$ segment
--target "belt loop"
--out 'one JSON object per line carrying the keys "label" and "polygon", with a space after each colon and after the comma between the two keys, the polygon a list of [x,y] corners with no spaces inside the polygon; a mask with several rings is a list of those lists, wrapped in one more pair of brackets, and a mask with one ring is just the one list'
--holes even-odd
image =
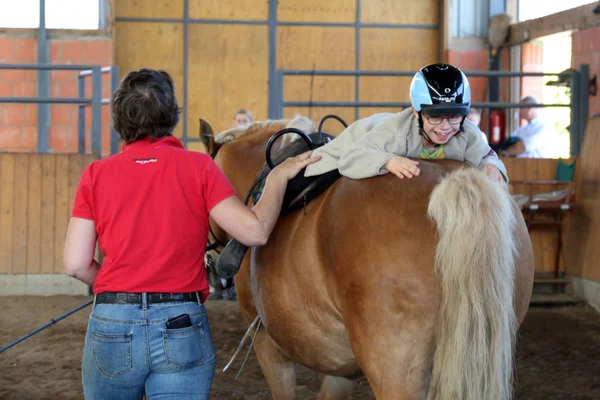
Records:
{"label": "belt loop", "polygon": [[94,294],[93,304],[92,305],[92,309],[94,309],[96,305],[97,298],[97,294]]}
{"label": "belt loop", "polygon": [[143,293],[142,294],[142,310],[145,311],[147,310],[147,293],[145,292]]}
{"label": "belt loop", "polygon": [[200,294],[197,290],[195,293],[196,295],[197,301],[199,305],[202,305]]}

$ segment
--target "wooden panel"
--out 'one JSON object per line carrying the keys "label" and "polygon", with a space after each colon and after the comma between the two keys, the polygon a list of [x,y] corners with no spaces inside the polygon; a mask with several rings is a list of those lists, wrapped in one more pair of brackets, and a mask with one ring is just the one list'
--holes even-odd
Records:
{"label": "wooden panel", "polygon": [[515,45],[530,41],[530,40],[562,32],[574,30],[582,30],[600,26],[600,15],[594,12],[598,5],[596,1],[589,4],[548,15],[538,18],[525,21],[511,25],[507,41],[507,45]]}
{"label": "wooden panel", "polygon": [[[120,79],[129,71],[146,67],[166,70],[172,76],[176,86],[176,92],[180,107],[183,107],[183,24],[163,23],[118,22],[116,26],[115,42],[117,43],[116,50],[115,64],[120,66]],[[176,128],[174,134],[178,137],[182,136],[182,125],[181,121]],[[190,38],[190,40],[197,40],[197,38]]]}
{"label": "wooden panel", "polygon": [[336,101],[345,102],[353,100],[355,96],[355,77],[351,76],[313,76],[284,76],[284,99],[287,101]]}
{"label": "wooden panel", "polygon": [[330,0],[326,2],[319,0],[279,0],[278,3],[277,17],[278,21],[309,22],[324,22],[333,23],[337,22],[354,23],[356,20],[356,0]]}
{"label": "wooden panel", "polygon": [[42,221],[41,217],[42,197],[42,156],[39,154],[33,154],[29,156],[27,205],[27,248],[26,271],[29,274],[39,274],[41,271],[41,225]]}
{"label": "wooden panel", "polygon": [[336,27],[279,26],[277,33],[277,69],[318,69],[353,70],[355,66],[355,28]]}
{"label": "wooden panel", "polygon": [[186,148],[187,150],[199,152],[206,153],[206,150],[204,146],[201,142],[187,142]]}
{"label": "wooden panel", "polygon": [[370,102],[406,102],[410,103],[410,85],[413,77],[370,77],[366,76],[360,78],[359,82],[360,88],[359,95],[361,101]]}
{"label": "wooden panel", "polygon": [[[355,66],[354,29],[341,27],[317,27],[286,26],[278,28],[277,55],[277,68],[282,69],[297,69],[354,70]],[[325,76],[287,76],[284,82],[284,100],[289,101],[326,101],[353,101],[355,94],[355,77]],[[308,115],[317,122],[327,114],[335,114],[340,116],[349,124],[354,121],[354,109],[350,108],[288,108],[284,109],[284,117],[292,117],[296,114]],[[327,121],[324,126],[326,131],[338,132],[338,123],[333,121]]]}
{"label": "wooden panel", "polygon": [[361,2],[361,22],[366,23],[414,24],[438,24],[440,2],[437,0],[421,0],[417,1],[403,0],[370,0]]}
{"label": "wooden panel", "polygon": [[600,161],[597,156],[600,149],[600,116],[588,119],[583,144],[578,162],[576,176],[576,188],[577,204],[569,229],[567,239],[567,251],[566,258],[570,273],[573,275],[600,282]]}
{"label": "wooden panel", "polygon": [[27,242],[27,223],[28,205],[27,201],[28,183],[28,169],[29,155],[16,155],[15,161],[14,180],[14,212],[13,235],[13,263],[12,272],[15,274],[24,274],[26,270]]}
{"label": "wooden panel", "polygon": [[269,16],[269,1],[245,0],[222,0],[218,1],[206,0],[189,0],[189,14],[191,19],[206,19],[229,20],[268,20]]}
{"label": "wooden panel", "polygon": [[71,215],[73,203],[82,172],[84,168],[85,164],[85,155],[74,154],[69,157],[68,172],[68,212],[66,217],[68,222]]}
{"label": "wooden panel", "polygon": [[115,17],[130,17],[153,18],[183,18],[183,9],[184,0],[155,0],[151,1],[143,0],[115,0]]}
{"label": "wooden panel", "polygon": [[63,251],[67,228],[66,221],[68,217],[70,209],[69,186],[69,155],[56,155],[56,177],[55,186],[56,188],[54,206],[55,212],[55,229],[54,244],[55,248],[54,253],[54,260],[53,273],[63,273]]}
{"label": "wooden panel", "polygon": [[[555,176],[558,159],[511,158],[504,158],[503,156],[502,160],[505,164],[510,181],[523,180],[553,180]],[[530,235],[534,251],[534,255],[536,268],[536,272],[554,272],[556,263],[556,251],[558,244],[558,233],[554,231],[544,230],[532,230]],[[512,185],[511,192],[517,194],[523,194],[528,192],[528,187],[521,185]],[[539,185],[533,188],[536,193],[544,193],[553,190],[551,186],[545,185]],[[564,270],[564,265],[561,261],[560,269]],[[569,163],[573,163],[572,159],[563,161]],[[540,216],[539,219],[544,219],[549,217],[544,216]]]}
{"label": "wooden panel", "polygon": [[49,155],[42,155],[42,193],[41,216],[41,225],[40,230],[41,234],[40,253],[41,260],[40,269],[40,273],[52,273],[54,269],[54,260],[55,246],[54,242],[55,232],[55,208],[54,204],[56,195],[56,156],[47,154]]}
{"label": "wooden panel", "polygon": [[200,25],[190,25],[189,76],[195,78],[189,80],[188,135],[192,137],[199,137],[199,118],[209,120],[216,133],[228,129],[232,126],[235,111],[240,108],[248,108],[257,120],[266,119],[268,114],[268,30],[267,26],[245,25]]}
{"label": "wooden panel", "polygon": [[12,256],[14,213],[14,177],[15,155],[9,154],[0,155],[0,249],[0,273],[11,273],[13,262]]}
{"label": "wooden panel", "polygon": [[62,154],[0,154],[0,273],[15,274],[63,273],[62,264],[62,254],[65,236],[75,192],[83,170],[88,164],[97,159],[96,155]]}
{"label": "wooden panel", "polygon": [[439,61],[438,52],[438,31],[434,29],[396,29],[374,28],[365,28],[361,30],[360,51],[360,65],[362,70],[393,70],[416,71],[426,65]]}

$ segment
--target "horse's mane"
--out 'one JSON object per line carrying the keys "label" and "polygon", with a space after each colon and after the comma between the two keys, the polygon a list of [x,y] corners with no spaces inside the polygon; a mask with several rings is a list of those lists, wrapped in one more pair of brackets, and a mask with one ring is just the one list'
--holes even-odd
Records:
{"label": "horse's mane", "polygon": [[[316,132],[317,128],[312,120],[298,114],[292,119],[267,120],[263,121],[255,121],[245,126],[241,127],[232,128],[224,131],[215,136],[214,142],[221,144],[241,139],[259,142],[264,142],[275,133],[285,128],[295,128],[307,133],[307,134]],[[282,148],[288,145],[299,137],[297,134],[289,133],[283,136],[281,140],[281,146]]]}

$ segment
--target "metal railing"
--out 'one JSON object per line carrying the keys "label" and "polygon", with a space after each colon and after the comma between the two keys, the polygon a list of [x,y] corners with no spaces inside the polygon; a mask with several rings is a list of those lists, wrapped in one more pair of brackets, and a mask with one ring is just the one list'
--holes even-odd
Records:
{"label": "metal railing", "polygon": [[[403,108],[412,106],[410,102],[371,102],[349,101],[345,102],[335,101],[284,101],[284,76],[372,76],[413,77],[417,71],[347,71],[325,70],[276,70],[273,85],[275,86],[269,102],[269,119],[283,119],[283,107],[365,107],[376,108],[380,107]],[[561,103],[555,104],[540,104],[536,107],[569,107],[571,111],[570,137],[571,141],[571,152],[573,156],[579,155],[582,143],[589,110],[588,97],[589,65],[583,64],[578,70],[556,73],[493,71],[463,71],[467,77],[532,77],[557,76],[572,78],[570,103],[566,104]],[[474,107],[493,109],[506,108],[530,108],[530,104],[498,102],[475,102],[470,105]]]}
{"label": "metal railing", "polygon": [[[71,65],[49,64],[0,64],[0,69],[45,71],[54,70],[79,71],[77,78],[81,81],[84,76],[91,76],[92,82],[92,90],[91,97],[85,97],[85,86],[80,83],[78,97],[50,97],[46,96],[26,97],[0,97],[0,103],[31,103],[40,105],[59,104],[78,104],[80,108],[78,126],[79,152],[85,152],[85,113],[81,111],[84,107],[91,107],[92,113],[91,136],[93,154],[101,155],[102,103],[102,77],[103,69],[118,74],[115,67],[102,68],[96,65]],[[45,153],[52,152],[49,148],[49,137],[50,117],[49,112],[38,112],[38,153]],[[111,140],[111,151],[116,144],[116,140]],[[111,77],[111,90],[113,81]]]}
{"label": "metal railing", "polygon": [[[80,153],[85,153],[86,143],[85,126],[85,109],[89,104],[84,103],[78,105],[78,144]],[[92,93],[96,93],[99,89],[100,97],[102,94],[102,84],[100,78],[100,89],[94,86],[99,84],[93,79],[93,70],[89,69],[77,73],[78,83],[78,94],[80,98],[85,97],[86,83],[85,78],[92,75]],[[110,74],[110,93],[112,93],[117,89],[119,82],[119,70],[117,66],[108,66],[100,69],[100,74]],[[114,154],[118,152],[118,136],[115,130],[111,128],[110,139],[110,154]],[[101,151],[101,134],[94,136],[92,133],[92,152],[99,155]],[[110,98],[101,98],[100,102],[102,106],[110,105]],[[92,122],[94,120],[94,112],[98,112],[92,105]],[[92,123],[92,132],[94,132],[93,123]],[[100,121],[101,119],[101,109],[100,111]],[[99,150],[98,154],[95,150]]]}

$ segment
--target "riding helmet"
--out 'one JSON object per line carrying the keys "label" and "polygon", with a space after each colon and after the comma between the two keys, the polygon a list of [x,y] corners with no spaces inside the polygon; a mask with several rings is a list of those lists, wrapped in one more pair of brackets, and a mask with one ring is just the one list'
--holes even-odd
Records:
{"label": "riding helmet", "polygon": [[415,75],[410,86],[410,97],[412,106],[420,115],[422,110],[430,116],[466,115],[470,107],[471,97],[471,92],[469,83],[463,72],[459,69],[453,66],[446,64],[436,63],[421,68]]}

